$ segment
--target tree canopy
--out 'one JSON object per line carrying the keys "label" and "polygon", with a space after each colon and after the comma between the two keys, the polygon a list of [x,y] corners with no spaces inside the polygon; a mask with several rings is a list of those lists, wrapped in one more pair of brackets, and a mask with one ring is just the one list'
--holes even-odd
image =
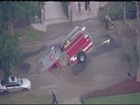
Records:
{"label": "tree canopy", "polygon": [[[109,3],[105,5],[103,10],[99,16],[99,19],[102,21],[104,21],[104,17],[106,13],[107,12],[110,17],[113,21],[118,20],[124,19],[123,18],[123,13],[122,9],[119,4],[124,2],[109,2]],[[136,5],[134,1],[130,2],[126,2],[126,16],[127,18],[132,19],[136,18]]]}
{"label": "tree canopy", "polygon": [[[36,15],[40,8],[40,5],[44,5],[43,3],[37,2],[30,2],[24,1],[26,2],[21,1],[17,2],[19,1],[2,1],[4,2],[0,2],[0,68],[3,70],[4,74],[4,78],[5,82],[8,82],[8,78],[10,75],[10,67],[12,66],[17,67],[17,66],[19,63],[20,59],[22,55],[22,53],[20,49],[18,47],[18,39],[16,35],[12,33],[11,32],[11,31],[17,24],[28,23],[30,24],[32,21],[32,16],[33,18],[35,14],[36,12]],[[34,15],[33,14],[34,11]]]}

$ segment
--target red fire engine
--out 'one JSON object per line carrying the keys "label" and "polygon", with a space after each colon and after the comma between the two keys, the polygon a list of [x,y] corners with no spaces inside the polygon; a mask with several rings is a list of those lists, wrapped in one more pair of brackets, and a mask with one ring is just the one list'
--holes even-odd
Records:
{"label": "red fire engine", "polygon": [[55,66],[60,68],[67,65],[74,65],[79,62],[81,63],[85,62],[86,58],[86,54],[94,45],[91,37],[87,31],[85,27],[86,26],[78,26],[74,28],[65,38],[60,45],[59,48],[56,48],[52,47],[52,49],[48,51],[47,55],[46,56],[46,57],[40,59],[39,62],[40,63],[42,67],[42,71],[44,70],[48,70],[55,65]]}

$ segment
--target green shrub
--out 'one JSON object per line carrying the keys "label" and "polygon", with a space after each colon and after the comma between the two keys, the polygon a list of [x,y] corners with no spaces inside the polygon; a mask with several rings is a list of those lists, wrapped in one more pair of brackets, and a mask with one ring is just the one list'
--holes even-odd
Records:
{"label": "green shrub", "polygon": [[135,2],[127,2],[126,5],[126,17],[131,19],[136,18],[136,7]]}
{"label": "green shrub", "polygon": [[113,8],[109,9],[109,12],[108,13],[111,19],[114,21],[114,20],[118,20],[122,19],[123,15],[123,13],[120,7],[117,5],[116,8],[115,6],[113,10]]}

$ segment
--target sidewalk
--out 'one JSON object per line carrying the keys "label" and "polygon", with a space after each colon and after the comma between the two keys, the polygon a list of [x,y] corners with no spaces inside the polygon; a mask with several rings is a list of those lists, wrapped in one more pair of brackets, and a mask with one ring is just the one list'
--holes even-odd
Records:
{"label": "sidewalk", "polygon": [[[43,24],[32,24],[32,26],[36,29],[41,31],[45,31],[46,33],[47,29],[47,26],[53,24],[61,23],[65,23],[69,22],[69,21],[64,14],[62,10],[61,3],[59,2],[47,2],[47,4],[45,6],[45,22],[44,26]],[[91,11],[92,12],[90,12],[86,10],[85,9],[85,2],[80,2],[81,4],[81,13],[79,14],[78,10],[75,5],[75,2],[71,2],[72,10],[72,20],[73,22],[77,21],[86,20],[84,19],[89,19],[97,17],[98,8],[99,6],[99,2],[95,2],[91,1],[90,3]],[[52,8],[53,7],[55,8]]]}
{"label": "sidewalk", "polygon": [[76,2],[71,2],[72,10],[72,20],[74,21],[88,19],[97,17],[97,15],[99,4],[98,2],[92,2],[94,1],[90,2],[91,12],[90,12],[87,10],[85,10],[85,2],[80,2],[81,4],[81,12],[79,15],[78,8],[76,8],[75,3]]}
{"label": "sidewalk", "polygon": [[69,100],[65,100],[63,104],[82,104],[79,99],[79,97]]}
{"label": "sidewalk", "polygon": [[51,1],[47,2],[44,2],[47,4],[43,7],[45,7],[45,25],[49,25],[54,23],[57,24],[55,23],[67,22],[67,19],[65,15],[64,14],[61,2],[56,2]]}
{"label": "sidewalk", "polygon": [[36,23],[38,24],[31,24],[32,27],[37,30],[45,32],[47,31],[47,26],[40,23]]}

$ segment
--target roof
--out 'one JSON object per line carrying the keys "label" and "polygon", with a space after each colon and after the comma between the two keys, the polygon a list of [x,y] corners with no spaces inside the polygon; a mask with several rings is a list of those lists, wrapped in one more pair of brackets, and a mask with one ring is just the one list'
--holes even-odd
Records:
{"label": "roof", "polygon": [[9,82],[16,82],[17,80],[17,78],[13,76],[14,77],[9,77]]}
{"label": "roof", "polygon": [[[10,77],[8,78],[9,82],[16,82],[17,80],[17,78],[13,76],[14,77]],[[4,86],[6,84],[4,80],[2,79],[1,81],[1,85]]]}

